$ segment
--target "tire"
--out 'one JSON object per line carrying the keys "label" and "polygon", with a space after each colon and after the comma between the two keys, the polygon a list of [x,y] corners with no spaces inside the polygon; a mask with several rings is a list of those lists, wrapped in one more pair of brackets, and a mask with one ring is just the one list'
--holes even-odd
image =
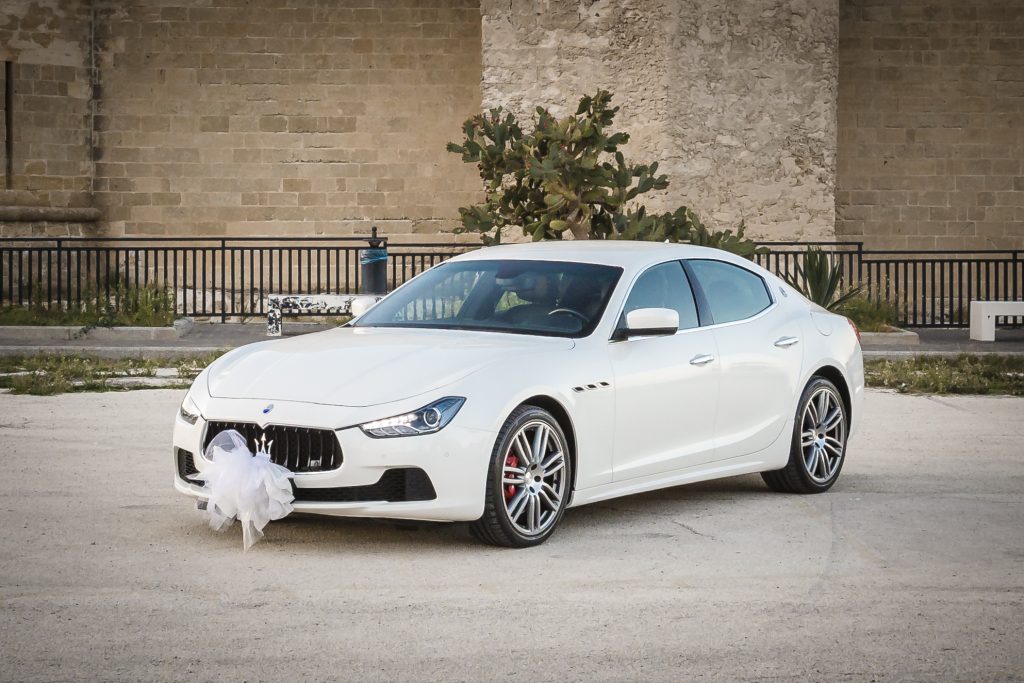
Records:
{"label": "tire", "polygon": [[[499,432],[491,456],[486,484],[484,513],[480,519],[470,524],[470,530],[474,537],[487,544],[504,547],[521,548],[539,545],[553,534],[563,515],[571,493],[572,463],[565,436],[558,423],[550,413],[538,407],[526,405],[514,410]],[[542,456],[538,459],[534,455],[538,430],[545,445],[541,446]]]}
{"label": "tire", "polygon": [[[787,493],[809,494],[822,493],[829,490],[838,478],[845,460],[849,418],[841,393],[833,383],[821,377],[814,377],[806,386],[799,401],[796,413],[789,460],[785,468],[761,473],[763,480],[772,490]],[[824,405],[825,416],[818,415]],[[826,423],[820,418],[829,418]]]}

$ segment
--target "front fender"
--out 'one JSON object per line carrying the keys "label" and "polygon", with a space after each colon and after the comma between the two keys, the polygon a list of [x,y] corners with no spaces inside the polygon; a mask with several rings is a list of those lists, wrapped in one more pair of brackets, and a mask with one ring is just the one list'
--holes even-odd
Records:
{"label": "front fender", "polygon": [[597,357],[585,348],[577,347],[571,351],[549,357],[545,354],[487,368],[459,383],[458,388],[467,397],[463,424],[492,431],[496,435],[511,413],[519,406],[539,396],[556,402],[568,416],[576,447],[576,488],[584,488],[612,481],[612,445],[614,441],[614,415],[615,401],[613,377],[606,357]]}

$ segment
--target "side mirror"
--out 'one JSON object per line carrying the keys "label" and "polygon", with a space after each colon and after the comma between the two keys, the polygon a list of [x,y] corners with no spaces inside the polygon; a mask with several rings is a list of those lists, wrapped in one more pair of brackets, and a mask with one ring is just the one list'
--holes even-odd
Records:
{"label": "side mirror", "polygon": [[623,338],[638,336],[670,335],[675,334],[679,326],[679,316],[677,311],[664,308],[643,308],[628,312],[625,317],[625,328]]}
{"label": "side mirror", "polygon": [[358,317],[362,315],[383,298],[380,296],[365,295],[367,296],[359,296],[351,300],[350,305],[350,312],[353,317]]}

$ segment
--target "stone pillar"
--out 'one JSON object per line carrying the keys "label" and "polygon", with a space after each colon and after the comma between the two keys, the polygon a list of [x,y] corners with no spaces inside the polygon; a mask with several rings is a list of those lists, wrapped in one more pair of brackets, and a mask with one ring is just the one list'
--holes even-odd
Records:
{"label": "stone pillar", "polygon": [[838,0],[609,0],[579,3],[568,0],[532,0],[514,3],[482,0],[483,100],[485,107],[500,104],[526,116],[538,104],[563,114],[573,109],[579,97],[601,87],[611,90],[622,109],[616,122],[633,137],[624,150],[627,157],[644,161],[657,160],[672,182],[669,190],[645,203],[658,211],[686,204],[717,228],[734,228],[745,219],[751,237],[766,239],[830,239],[834,238]]}

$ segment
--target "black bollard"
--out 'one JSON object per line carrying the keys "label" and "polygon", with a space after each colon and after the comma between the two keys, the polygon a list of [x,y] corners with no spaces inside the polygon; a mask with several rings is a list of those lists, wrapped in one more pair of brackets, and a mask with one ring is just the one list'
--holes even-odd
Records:
{"label": "black bollard", "polygon": [[362,250],[360,255],[361,273],[361,281],[360,294],[375,294],[382,295],[387,293],[387,250],[386,239],[377,237],[377,226],[372,226],[371,237],[367,240],[370,247]]}

